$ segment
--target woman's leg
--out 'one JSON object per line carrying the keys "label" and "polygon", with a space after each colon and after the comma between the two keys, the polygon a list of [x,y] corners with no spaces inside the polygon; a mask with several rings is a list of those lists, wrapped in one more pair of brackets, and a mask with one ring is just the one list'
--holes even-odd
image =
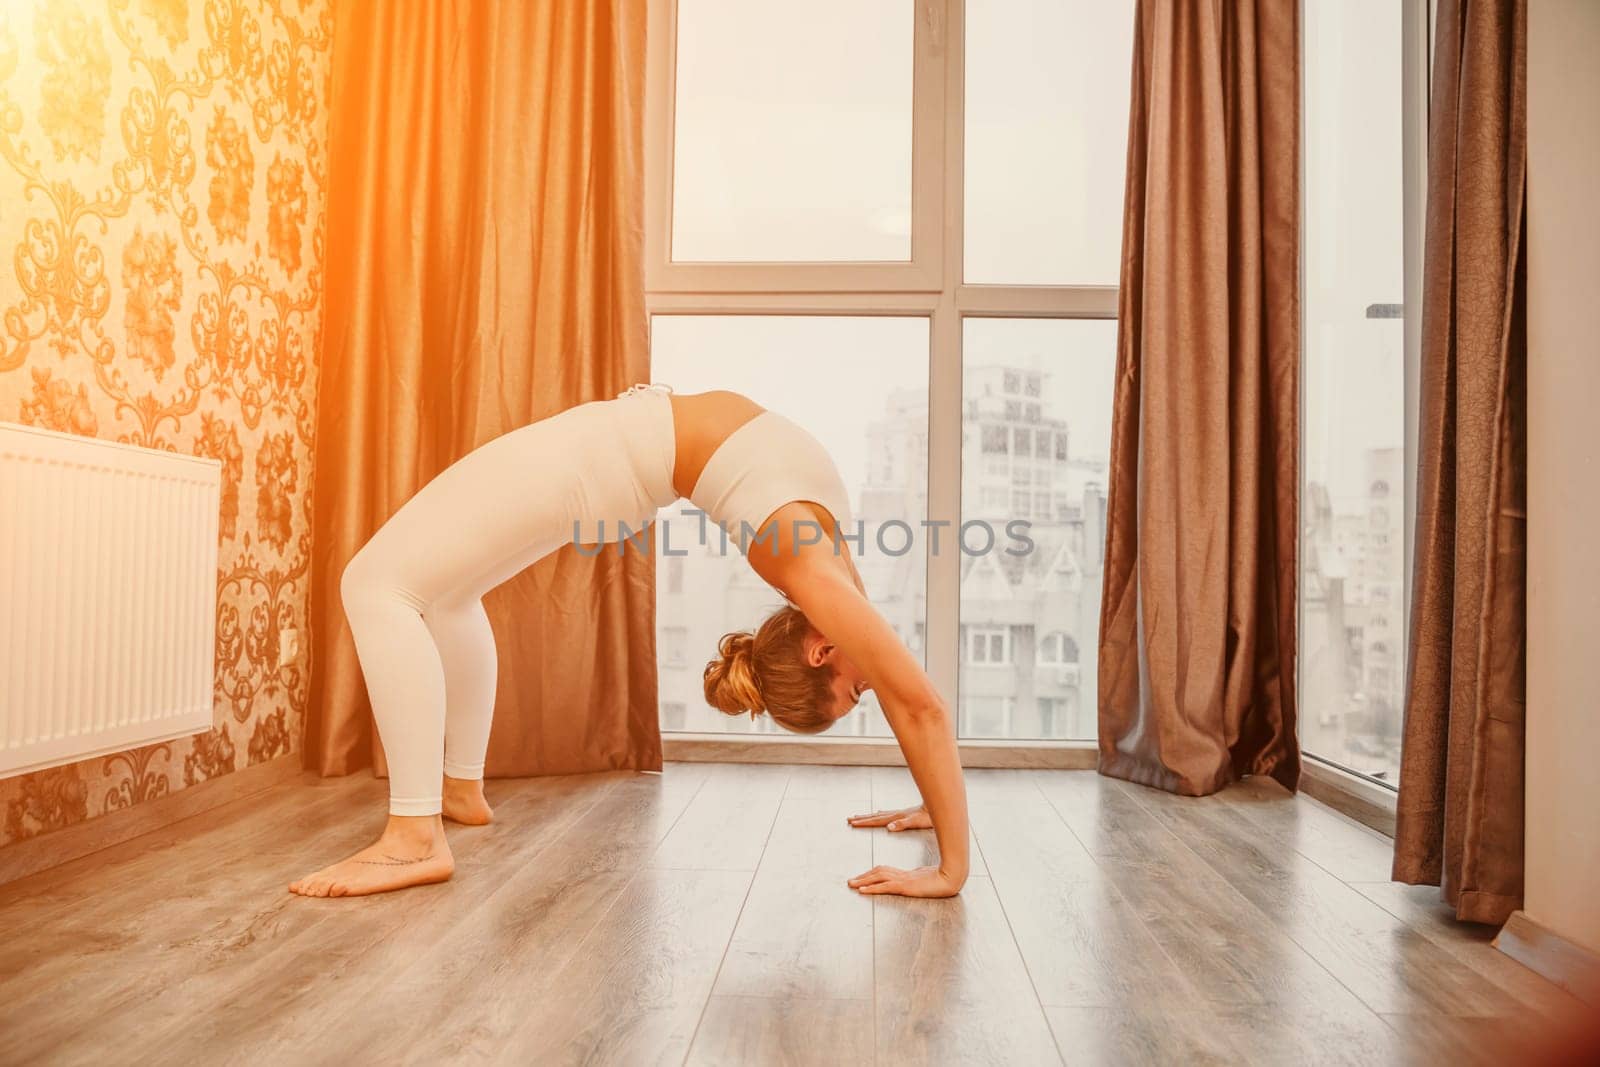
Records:
{"label": "woman's leg", "polygon": [[395,537],[374,536],[348,563],[341,578],[341,596],[389,767],[390,787],[389,819],[378,841],[347,859],[290,884],[290,891],[309,896],[361,895],[441,881],[453,874],[453,862],[440,821],[446,681],[441,655],[423,619],[424,600],[408,586],[391,546],[398,544]]}
{"label": "woman's leg", "polygon": [[441,808],[441,783],[438,771],[442,766],[447,685],[442,657],[424,618],[425,603],[407,587],[383,552],[384,543],[375,538],[350,561],[342,576],[341,595],[390,773],[390,815],[414,817],[439,815]]}
{"label": "woman's leg", "polygon": [[448,878],[452,864],[440,821],[447,731],[460,740],[449,748],[459,770],[481,765],[494,701],[494,641],[476,598],[567,541],[583,498],[569,458],[605,444],[593,425],[565,413],[493,439],[445,470],[402,506],[345,567],[340,589],[390,773],[390,820],[378,843],[292,885],[291,890],[309,895],[358,895]]}
{"label": "woman's leg", "polygon": [[493,815],[483,794],[482,780],[496,694],[497,660],[493,633],[480,596],[471,594],[434,601],[422,615],[438,651],[443,667],[445,690],[443,761],[444,784],[443,813],[446,818],[469,825],[487,824]]}

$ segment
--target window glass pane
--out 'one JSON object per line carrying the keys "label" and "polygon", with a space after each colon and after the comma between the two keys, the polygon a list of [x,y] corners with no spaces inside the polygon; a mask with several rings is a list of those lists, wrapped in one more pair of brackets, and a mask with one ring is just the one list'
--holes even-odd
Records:
{"label": "window glass pane", "polygon": [[1301,561],[1301,740],[1305,751],[1392,784],[1398,772],[1405,650],[1404,479],[1403,204],[1400,7],[1383,0],[1312,0],[1304,5],[1305,228],[1304,233],[1304,476]]}
{"label": "window glass pane", "polygon": [[[923,656],[927,540],[921,534],[927,513],[927,441],[928,321],[920,318],[732,316],[662,316],[652,319],[652,377],[682,394],[722,388],[739,392],[801,424],[826,446],[840,471],[865,534],[864,547],[849,545],[870,598],[920,660]],[[713,526],[704,546],[699,543],[699,518],[679,513],[691,507],[682,501],[659,512],[657,553],[685,551],[679,583],[657,581],[657,626],[663,730],[784,734],[769,717],[727,716],[704,702],[702,676],[720,637],[730,630],[752,630],[783,601],[749,566],[732,543],[723,548]],[[855,710],[828,731],[832,735],[890,735],[874,694],[869,691]],[[895,521],[918,532],[908,551],[904,531]],[[676,663],[665,652],[680,645],[686,650]]]}
{"label": "window glass pane", "polygon": [[1132,0],[986,0],[966,5],[964,189],[965,194],[964,275],[966,282],[1026,284],[1118,284],[1132,44]]}
{"label": "window glass pane", "polygon": [[675,104],[672,258],[678,261],[908,261],[910,232],[914,6],[911,0],[810,0],[801,6],[776,0],[679,0]]}
{"label": "window glass pane", "polygon": [[[1099,320],[969,319],[964,323],[962,509],[960,620],[965,650],[959,677],[960,730],[966,737],[1087,739],[1096,736],[1095,661],[1100,603],[1116,322]],[[991,442],[1049,441],[1040,448],[990,449]],[[1035,398],[1021,411],[1011,406],[1014,393]],[[985,553],[985,528],[994,530],[994,549]]]}

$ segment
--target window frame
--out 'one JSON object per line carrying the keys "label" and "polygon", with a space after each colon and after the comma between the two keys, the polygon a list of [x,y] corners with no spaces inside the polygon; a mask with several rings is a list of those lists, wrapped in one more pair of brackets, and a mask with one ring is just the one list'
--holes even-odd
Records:
{"label": "window frame", "polygon": [[906,261],[762,262],[672,261],[673,155],[675,122],[678,0],[650,0],[647,49],[646,148],[647,197],[646,288],[657,293],[885,292],[924,292],[939,288],[944,247],[938,236],[942,211],[943,184],[939,181],[944,130],[940,121],[944,23],[937,5],[913,4],[913,54],[910,260]]}
{"label": "window frame", "polygon": [[[914,22],[911,262],[905,263],[686,263],[670,260],[677,0],[649,0],[645,116],[645,278],[647,315],[740,315],[911,316],[929,319],[928,519],[958,527],[961,520],[963,322],[969,318],[1116,319],[1118,286],[966,284],[963,280],[963,188],[965,0],[916,0]],[[959,721],[958,680],[963,650],[960,623],[960,553],[947,551],[926,557],[924,656],[930,679]],[[1016,739],[1015,746],[1049,745],[1048,740]]]}

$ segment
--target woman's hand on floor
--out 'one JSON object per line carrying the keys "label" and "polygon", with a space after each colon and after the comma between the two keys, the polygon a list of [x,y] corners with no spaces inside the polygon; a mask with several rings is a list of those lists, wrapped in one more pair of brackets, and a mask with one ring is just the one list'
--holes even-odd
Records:
{"label": "woman's hand on floor", "polygon": [[871,814],[851,816],[847,820],[852,827],[867,828],[885,826],[891,831],[897,831],[915,829],[930,829],[932,825],[931,819],[925,807],[919,806],[905,809],[880,811]]}
{"label": "woman's hand on floor", "polygon": [[928,866],[905,870],[887,866],[878,866],[848,881],[848,885],[862,894],[891,894],[911,897],[934,898],[950,897],[959,893],[964,879],[958,880],[937,867]]}

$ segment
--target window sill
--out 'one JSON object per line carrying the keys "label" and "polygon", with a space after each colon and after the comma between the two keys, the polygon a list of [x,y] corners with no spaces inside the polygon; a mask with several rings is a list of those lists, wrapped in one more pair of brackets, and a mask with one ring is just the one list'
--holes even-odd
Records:
{"label": "window sill", "polygon": [[1391,838],[1395,832],[1397,792],[1311,756],[1303,756],[1300,791],[1345,815]]}

